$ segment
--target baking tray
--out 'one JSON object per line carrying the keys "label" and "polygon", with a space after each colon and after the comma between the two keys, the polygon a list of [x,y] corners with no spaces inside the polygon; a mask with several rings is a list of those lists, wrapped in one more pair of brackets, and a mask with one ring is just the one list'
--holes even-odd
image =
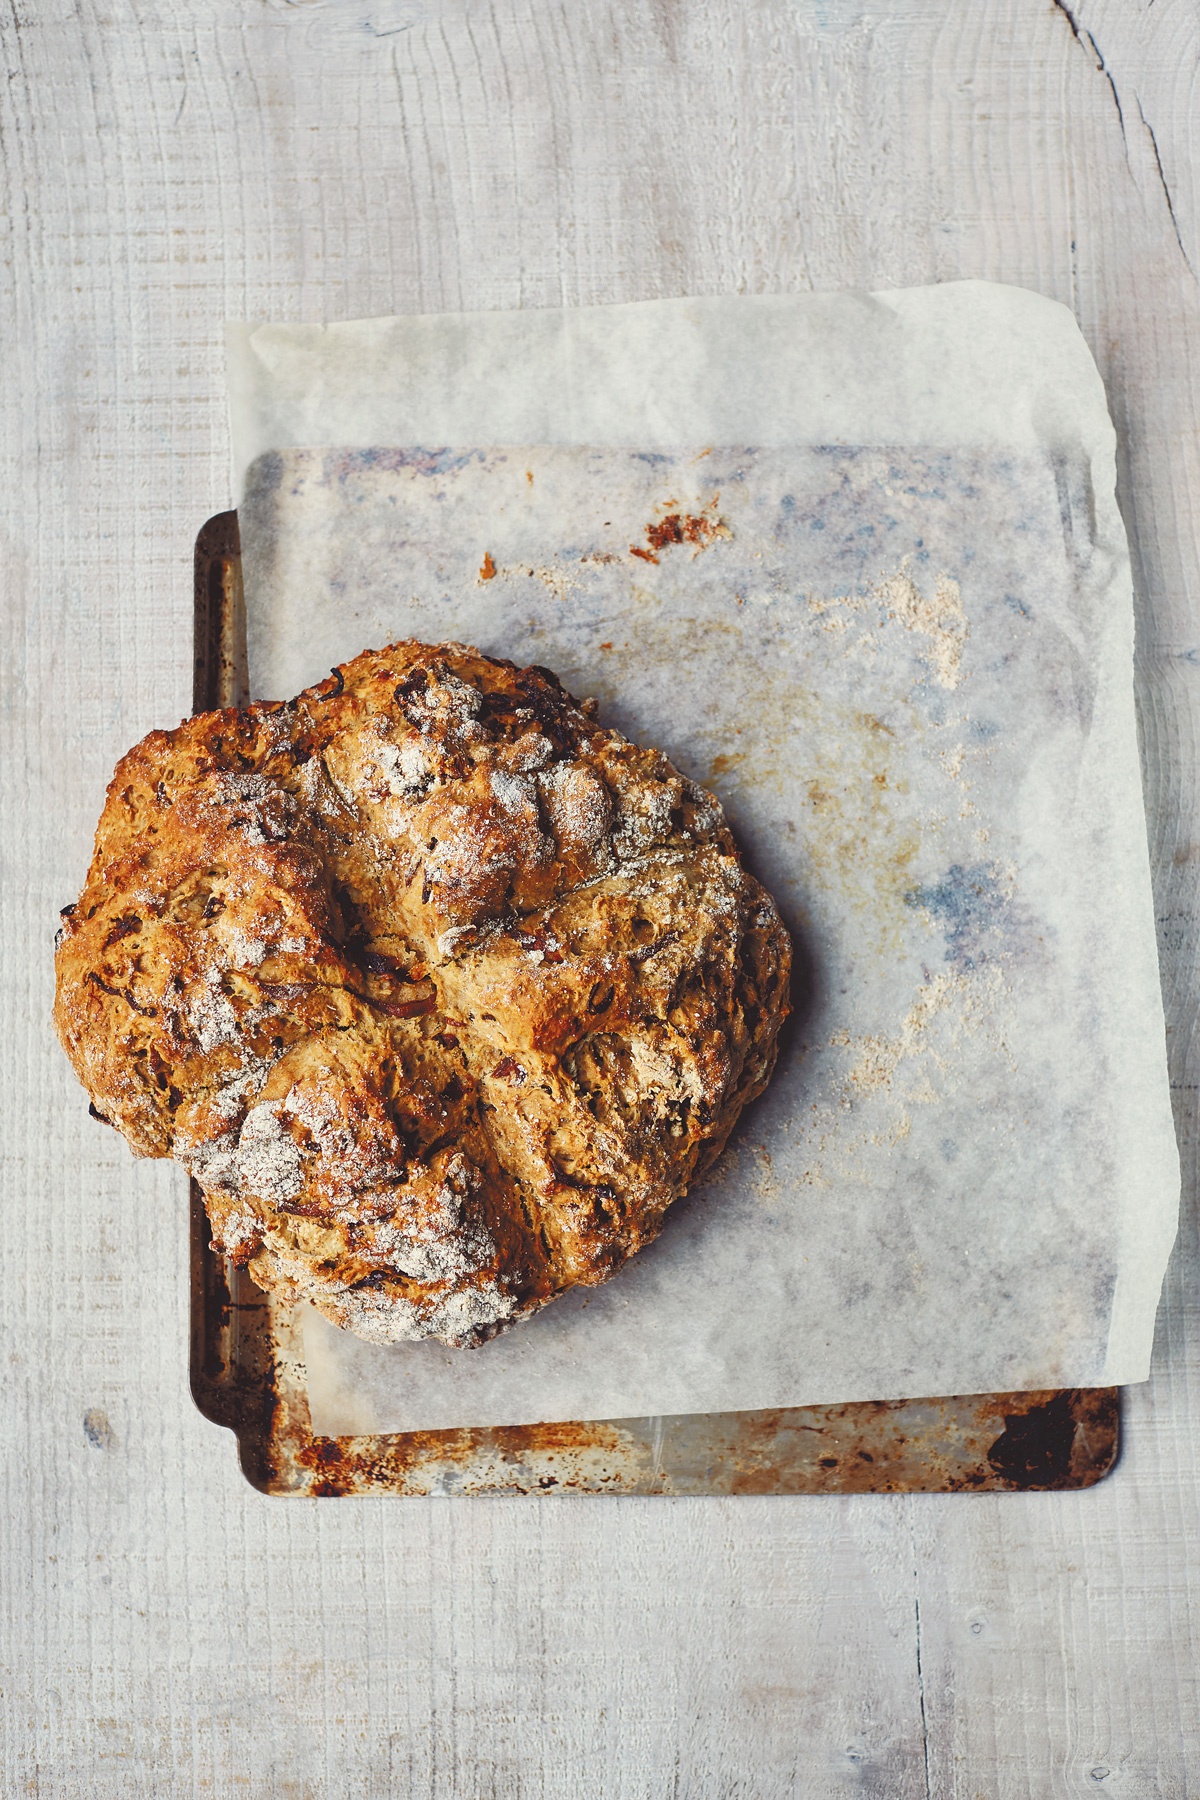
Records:
{"label": "baking tray", "polygon": [[[1119,1394],[1117,1388],[1050,1390],[741,1412],[338,1438],[314,1437],[308,1408],[302,1342],[293,1309],[259,1290],[249,1276],[209,1249],[210,1233],[199,1189],[191,1184],[191,1387],[203,1416],[236,1433],[242,1470],[265,1494],[310,1496],[552,1493],[675,1494],[1047,1491],[1091,1487],[1113,1469],[1119,1448]],[[247,695],[245,625],[237,515],[227,511],[208,520],[197,537],[195,555],[194,707],[198,711],[240,703]]]}

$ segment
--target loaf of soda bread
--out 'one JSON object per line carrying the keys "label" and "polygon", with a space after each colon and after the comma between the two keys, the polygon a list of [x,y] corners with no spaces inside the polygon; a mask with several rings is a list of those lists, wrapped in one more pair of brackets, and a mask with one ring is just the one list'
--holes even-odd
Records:
{"label": "loaf of soda bread", "polygon": [[790,944],[771,897],[744,868],[717,800],[679,774],[665,756],[603,728],[544,668],[520,669],[460,645],[407,642],[358,656],[291,702],[209,713],[148,736],[122,759],[111,783],[83,896],[64,911],[57,956],[56,1028],[96,1110],[142,1155],[176,1158],[202,1186],[217,1248],[247,1266],[261,1287],[312,1303],[333,1322],[376,1341],[431,1338],[476,1345],[575,1285],[601,1283],[659,1232],[667,1208],[721,1150],[742,1108],[767,1084],[787,1003]]}

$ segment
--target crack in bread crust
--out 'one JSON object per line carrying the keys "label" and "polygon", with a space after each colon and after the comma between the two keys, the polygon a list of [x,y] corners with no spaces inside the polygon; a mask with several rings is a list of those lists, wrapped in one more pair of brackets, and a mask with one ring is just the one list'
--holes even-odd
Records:
{"label": "crack in bread crust", "polygon": [[311,1302],[335,1323],[376,1341],[426,1338],[476,1345],[574,1285],[600,1283],[659,1231],[667,1207],[719,1153],[742,1107],[767,1084],[786,1003],[790,945],[772,899],[744,869],[718,803],[656,753],[599,726],[548,671],[490,659],[465,646],[406,642],[359,656],[293,701],[204,714],[147,737],[121,760],[110,785],[85,891],[64,913],[57,954],[56,1029],[96,1109],[142,1155],[175,1157],[202,1185],[217,1247],[244,1264],[265,1289]]}

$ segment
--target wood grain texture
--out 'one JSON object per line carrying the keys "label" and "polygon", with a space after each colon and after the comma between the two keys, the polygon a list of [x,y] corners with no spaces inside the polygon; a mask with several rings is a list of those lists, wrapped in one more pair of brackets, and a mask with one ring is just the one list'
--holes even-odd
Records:
{"label": "wood grain texture", "polygon": [[[1196,146],[1200,26],[1188,0],[266,0],[1,0],[0,547],[4,1034],[0,1576],[0,1788],[7,1795],[549,1796],[1003,1800],[1109,1793],[1174,1800],[1200,1791],[1200,1246],[1197,1241],[1197,720],[1200,715],[1200,221]],[[1128,1396],[1126,1457],[1114,1478],[1085,1495],[845,1500],[268,1502],[243,1484],[228,1439],[197,1416],[186,1394],[186,1184],[92,1123],[47,1030],[54,909],[78,890],[108,770],[129,741],[188,710],[191,540],[200,521],[229,502],[220,325],[226,316],[292,319],[741,291],[898,285],[966,276],[1025,283],[1074,306],[1107,382],[1121,443],[1120,496],[1133,543],[1139,611],[1139,701],[1185,1188],[1184,1226],[1164,1297],[1154,1380]]]}

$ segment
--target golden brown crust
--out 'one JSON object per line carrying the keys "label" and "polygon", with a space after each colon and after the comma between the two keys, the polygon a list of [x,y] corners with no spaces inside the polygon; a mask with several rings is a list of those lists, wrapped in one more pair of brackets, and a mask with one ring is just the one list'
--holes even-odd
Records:
{"label": "golden brown crust", "polygon": [[203,1186],[216,1244],[246,1264],[262,1287],[310,1300],[338,1324],[379,1341],[426,1337],[476,1344],[574,1284],[601,1282],[659,1231],[666,1208],[722,1147],[743,1105],[766,1085],[786,1004],[790,946],[771,898],[743,868],[716,799],[685,780],[664,757],[597,726],[548,672],[489,659],[464,646],[405,643],[361,655],[291,703],[204,714],[146,738],[123,758],[110,785],[86,887],[59,934],[55,1018],[60,1037],[96,1108],[141,1154],[179,1159]]}

